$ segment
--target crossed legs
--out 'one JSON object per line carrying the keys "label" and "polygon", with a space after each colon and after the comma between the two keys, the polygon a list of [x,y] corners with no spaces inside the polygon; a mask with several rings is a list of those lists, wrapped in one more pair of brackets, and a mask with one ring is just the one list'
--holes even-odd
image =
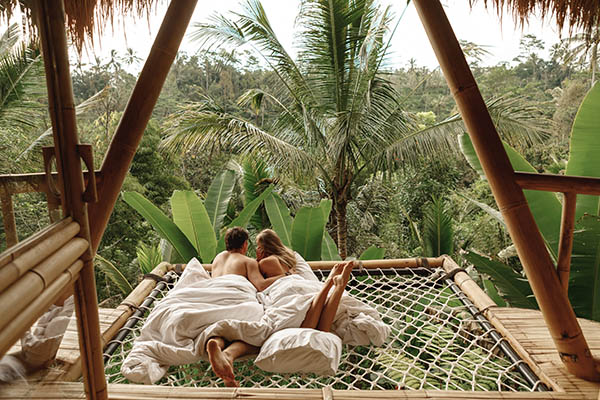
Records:
{"label": "crossed legs", "polygon": [[[311,328],[326,332],[330,332],[342,296],[349,279],[354,264],[353,260],[348,262],[337,264],[333,267],[320,292],[315,296],[303,322],[301,328]],[[328,297],[330,291],[332,291],[331,295]]]}

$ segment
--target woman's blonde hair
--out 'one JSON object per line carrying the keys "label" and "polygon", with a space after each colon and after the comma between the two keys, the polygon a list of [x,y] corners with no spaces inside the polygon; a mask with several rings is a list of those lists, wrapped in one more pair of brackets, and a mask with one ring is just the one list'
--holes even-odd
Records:
{"label": "woman's blonde hair", "polygon": [[272,229],[265,229],[256,236],[257,244],[261,245],[265,257],[273,255],[279,259],[280,263],[285,265],[290,269],[294,269],[297,262],[293,251],[284,245],[278,235]]}

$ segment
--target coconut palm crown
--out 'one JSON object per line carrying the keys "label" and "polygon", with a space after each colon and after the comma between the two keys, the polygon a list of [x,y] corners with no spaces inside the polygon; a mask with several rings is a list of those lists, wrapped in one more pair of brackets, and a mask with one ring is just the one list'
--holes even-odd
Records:
{"label": "coconut palm crown", "polygon": [[346,258],[346,212],[353,184],[362,174],[394,168],[406,160],[415,159],[454,142],[454,131],[463,129],[460,119],[455,117],[431,127],[420,127],[411,114],[402,109],[402,98],[387,79],[382,68],[389,45],[386,34],[392,18],[389,8],[380,8],[371,0],[302,0],[297,19],[299,50],[294,60],[277,39],[259,0],[248,0],[240,13],[234,13],[232,19],[218,14],[208,24],[195,24],[194,39],[213,45],[251,46],[260,54],[279,79],[281,93],[268,93],[261,89],[248,90],[239,100],[240,104],[258,108],[266,101],[276,105],[282,112],[268,128],[262,128],[243,118],[227,113],[210,99],[187,106],[174,116],[170,133],[163,144],[175,151],[194,147],[223,150],[255,155],[272,166],[292,173],[299,178],[313,177],[324,186],[333,203],[340,257]]}

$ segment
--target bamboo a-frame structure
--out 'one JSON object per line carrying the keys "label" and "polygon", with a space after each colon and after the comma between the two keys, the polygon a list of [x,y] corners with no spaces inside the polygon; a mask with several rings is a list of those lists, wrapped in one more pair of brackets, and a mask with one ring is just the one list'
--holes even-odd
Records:
{"label": "bamboo a-frame structure", "polygon": [[[49,166],[51,159],[55,158],[64,219],[10,249],[0,257],[0,303],[11,312],[0,317],[0,354],[4,354],[16,340],[57,298],[74,285],[80,342],[81,366],[86,394],[89,399],[107,399],[108,395],[102,360],[102,349],[105,338],[100,336],[96,292],[92,260],[107,224],[122,184],[195,7],[197,0],[179,0],[171,2],[153,47],[141,73],[99,172],[94,172],[90,147],[78,142],[67,47],[65,5],[79,4],[72,0],[36,0],[31,2],[31,16],[35,21],[42,44],[54,138],[54,150],[46,150],[46,174],[30,179],[44,183],[46,192],[52,177]],[[570,372],[583,379],[600,381],[600,364],[594,359],[566,295],[572,241],[575,194],[600,194],[600,184],[598,179],[514,173],[455,36],[438,0],[415,0],[415,4],[460,110],[499,207],[504,217],[561,359]],[[563,192],[565,196],[558,268],[554,266],[523,195],[523,188]],[[515,0],[509,3],[523,16],[539,3],[544,11],[554,10],[559,18],[590,27],[600,12],[597,5],[562,1]],[[9,195],[2,191],[3,209],[11,211]],[[82,159],[90,172],[85,175],[81,167]]]}

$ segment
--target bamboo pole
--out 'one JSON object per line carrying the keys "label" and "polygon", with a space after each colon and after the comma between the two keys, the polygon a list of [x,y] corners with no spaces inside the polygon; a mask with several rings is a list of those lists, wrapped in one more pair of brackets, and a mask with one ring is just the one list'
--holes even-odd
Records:
{"label": "bamboo pole", "polygon": [[72,222],[63,228],[40,242],[5,266],[0,267],[0,293],[6,289],[14,282],[28,271],[61,248],[68,242],[73,239],[80,229],[79,224],[75,222]]}
{"label": "bamboo pole", "polygon": [[568,192],[564,194],[564,198],[561,221],[561,231],[559,245],[559,252],[557,266],[558,277],[566,296],[568,294],[569,274],[570,274],[571,258],[573,243],[574,226],[576,206],[576,194]]}
{"label": "bamboo pole", "polygon": [[0,193],[1,208],[4,228],[6,237],[7,249],[17,244],[18,240],[16,224],[14,213],[14,209],[11,194],[5,190],[1,190]]}
{"label": "bamboo pole", "polygon": [[72,222],[72,218],[68,217],[60,221],[50,225],[42,230],[34,234],[25,240],[19,243],[15,246],[6,250],[0,254],[0,268],[6,265],[19,257],[26,252],[57,232],[63,229]]}
{"label": "bamboo pole", "polygon": [[515,182],[523,189],[557,192],[571,192],[579,194],[596,195],[600,195],[600,178],[573,176],[569,176],[550,174],[543,174],[520,172],[515,172]]}
{"label": "bamboo pole", "polygon": [[495,198],[517,250],[552,337],[563,362],[571,373],[583,379],[600,381],[600,374],[567,297],[562,289],[553,264],[522,191],[515,181],[515,175],[486,107],[457,40],[441,5],[438,0],[415,0],[414,4],[432,45],[451,91],[456,101],[479,159],[484,170]]}
{"label": "bamboo pole", "polygon": [[[417,258],[395,259],[373,260],[359,260],[363,268],[367,269],[390,268],[425,268],[429,267],[434,268],[442,266],[443,260],[442,256],[437,258]],[[307,261],[312,270],[330,269],[335,265],[343,261]],[[212,264],[202,264],[206,271],[212,271]],[[181,269],[185,269],[185,264],[183,264]]]}
{"label": "bamboo pole", "polygon": [[[454,275],[454,280],[456,284],[467,296],[479,310],[485,310],[497,306],[496,304],[479,286],[466,272],[460,271]],[[450,273],[455,270],[460,268],[452,258],[446,255],[441,257],[444,261],[442,266],[446,273]]]}
{"label": "bamboo pole", "polygon": [[26,274],[14,284],[0,294],[0,304],[9,305],[0,314],[0,329],[2,329],[36,297],[56,279],[63,271],[83,254],[89,244],[82,238],[75,238],[45,260]]}
{"label": "bamboo pole", "polygon": [[179,0],[171,1],[152,48],[138,79],[106,155],[101,168],[103,179],[102,183],[98,189],[99,201],[90,205],[90,219],[92,228],[91,237],[92,248],[96,251],[98,247],[121,189],[124,180],[162,88],[194,10],[197,0]]}
{"label": "bamboo pole", "polygon": [[82,260],[78,260],[71,265],[56,279],[21,312],[14,318],[10,322],[6,327],[0,330],[0,355],[4,355],[23,334],[41,315],[45,313],[50,305],[54,303],[57,298],[60,297],[63,291],[70,286],[77,277],[83,265]]}
{"label": "bamboo pole", "polygon": [[93,266],[93,262],[87,206],[83,201],[84,183],[80,157],[71,77],[69,67],[68,47],[66,38],[64,5],[62,0],[35,0],[32,10],[37,19],[47,83],[49,108],[53,129],[55,152],[64,216],[69,215],[81,225],[79,236],[87,240],[88,248],[82,256],[83,266],[74,287],[74,299],[78,325],[80,349],[83,356],[84,386],[89,399],[107,399],[107,388],[105,379],[99,328],[98,304]]}

